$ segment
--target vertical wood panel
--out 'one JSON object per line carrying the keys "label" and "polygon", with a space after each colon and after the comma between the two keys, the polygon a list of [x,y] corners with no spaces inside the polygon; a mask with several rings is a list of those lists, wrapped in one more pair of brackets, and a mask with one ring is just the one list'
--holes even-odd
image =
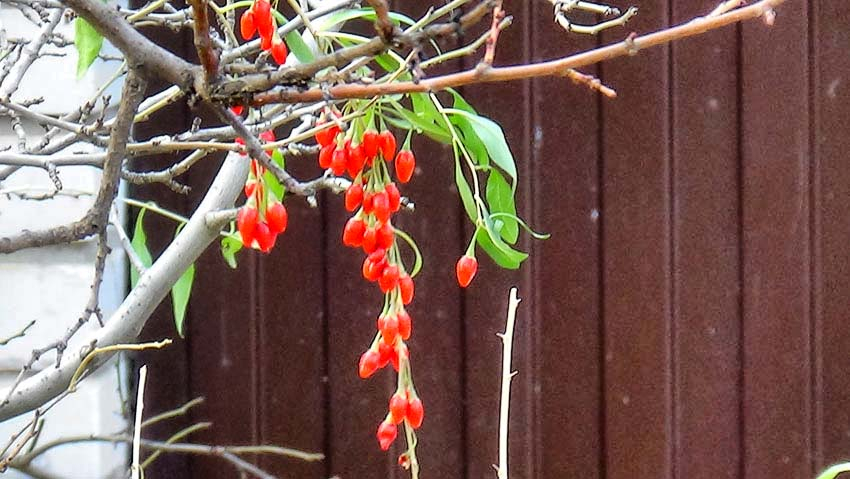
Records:
{"label": "vertical wood panel", "polygon": [[811,405],[809,267],[810,242],[809,219],[809,159],[807,1],[784,3],[775,28],[768,28],[758,21],[743,25],[742,66],[743,209],[744,333],[745,388],[744,421],[745,478],[802,478],[811,476]]}
{"label": "vertical wood panel", "polygon": [[[639,57],[619,59],[602,67],[603,81],[619,89],[617,101],[603,103],[603,209],[605,364],[607,478],[671,478],[671,399],[670,248],[670,184],[668,52],[664,47],[642,52]],[[667,25],[669,6],[666,0],[641,2],[641,12],[627,27],[631,30],[644,33]],[[620,30],[602,36],[608,40],[624,36]]]}
{"label": "vertical wood panel", "polygon": [[[498,429],[501,362],[501,341],[493,334],[504,331],[509,289],[516,285],[523,301],[519,307],[514,337],[512,367],[520,373],[513,379],[511,390],[509,467],[512,478],[535,478],[534,421],[535,407],[533,346],[535,338],[534,298],[530,282],[532,263],[527,260],[518,271],[503,270],[490,260],[484,251],[478,249],[479,271],[471,286],[465,292],[466,363],[467,431],[467,478],[487,477],[493,473],[492,464],[498,462]],[[519,180],[516,197],[517,212],[527,217],[532,213],[530,166],[530,81],[519,81],[500,84],[481,84],[464,90],[464,95],[479,113],[493,119],[501,125],[516,162]],[[524,63],[530,60],[530,1],[504,1],[504,9],[514,17],[513,25],[499,35],[495,65]],[[481,58],[481,54],[464,59],[465,68],[473,68]],[[456,252],[455,260],[461,255],[473,231],[468,225],[463,247]],[[517,247],[527,252],[531,242],[522,235]],[[468,33],[467,40],[476,37],[477,31]]]}
{"label": "vertical wood panel", "polygon": [[[673,157],[673,233],[674,347],[675,447],[674,469],[678,478],[705,479],[737,478],[740,469],[739,364],[740,332],[739,283],[738,118],[737,33],[734,26],[674,44],[672,48]],[[678,0],[673,3],[673,23],[680,23],[706,13],[708,3]]]}
{"label": "vertical wood panel", "polygon": [[[259,327],[258,331],[259,417],[261,443],[283,445],[313,452],[322,452],[325,446],[325,414],[326,402],[324,303],[324,251],[321,239],[323,230],[321,210],[309,207],[301,197],[289,197],[286,202],[289,218],[288,230],[279,237],[274,250],[259,261]],[[307,462],[267,456],[260,462],[264,469],[281,477],[318,478],[329,477],[325,462]],[[312,157],[292,157],[287,159],[293,174],[299,178],[308,178],[316,173]]]}
{"label": "vertical wood panel", "polygon": [[[239,253],[239,269],[231,270],[225,263],[216,244],[214,243],[195,263],[196,270],[189,310],[189,321],[187,333],[192,359],[190,363],[192,395],[206,397],[204,406],[194,411],[192,416],[195,421],[213,421],[213,428],[191,436],[193,441],[215,444],[255,444],[259,441],[258,386],[257,340],[258,310],[263,306],[258,302],[257,263],[260,253],[252,250]],[[192,457],[192,474],[198,477],[219,478],[232,477],[233,470],[214,458],[204,457]],[[193,183],[202,187],[197,190],[205,191],[218,167],[218,160],[198,163],[191,171]]]}
{"label": "vertical wood panel", "polygon": [[847,213],[850,209],[850,142],[847,135],[847,126],[850,122],[850,58],[846,53],[850,47],[850,37],[846,34],[847,20],[850,16],[850,2],[814,2],[812,23],[814,30],[812,58],[814,79],[812,97],[814,102],[813,145],[814,156],[812,165],[814,233],[813,295],[816,326],[816,355],[818,378],[814,399],[819,410],[816,419],[818,452],[815,465],[820,468],[837,461],[850,460],[850,376],[844,358],[850,339],[848,316],[850,305],[850,219]]}
{"label": "vertical wood panel", "polygon": [[[533,108],[532,155],[529,172],[533,183],[533,226],[552,235],[549,240],[533,243],[530,261],[534,266],[533,288],[524,295],[534,298],[533,310],[525,302],[521,306],[525,319],[533,311],[536,327],[541,338],[534,369],[539,387],[540,406],[539,417],[540,436],[536,438],[535,447],[541,456],[541,468],[537,477],[556,479],[568,477],[602,478],[602,442],[600,274],[599,181],[599,96],[582,86],[578,86],[562,78],[544,78],[533,81]],[[542,61],[564,55],[571,51],[594,48],[597,38],[569,33],[552,21],[552,8],[543,2],[533,2],[533,61]]]}

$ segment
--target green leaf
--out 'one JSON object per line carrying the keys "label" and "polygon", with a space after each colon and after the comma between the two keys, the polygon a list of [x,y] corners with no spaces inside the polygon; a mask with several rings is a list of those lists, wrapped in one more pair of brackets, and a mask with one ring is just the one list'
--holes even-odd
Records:
{"label": "green leaf", "polygon": [[[285,187],[280,183],[272,172],[267,170],[263,175],[263,179],[268,191],[272,193],[274,198],[272,198],[282,202],[285,192]],[[284,168],[285,161],[283,155],[280,150],[276,148],[273,151],[271,157],[273,162],[277,163],[282,168]]]}
{"label": "green leaf", "polygon": [[411,100],[413,111],[416,115],[425,121],[437,126],[441,130],[448,132],[449,130],[446,120],[433,101],[430,95],[423,93],[411,93],[409,96]]}
{"label": "green leaf", "polygon": [[[175,326],[180,337],[184,337],[184,322],[186,310],[191,292],[195,270],[194,264],[191,264],[184,272],[173,286],[171,292]],[[185,224],[180,224],[175,231],[175,239],[179,235]]]}
{"label": "green leaf", "polygon": [[456,145],[455,147],[455,179],[458,190],[460,196],[465,210],[468,216],[474,224],[477,220],[477,210],[472,190],[463,173]]}
{"label": "green leaf", "polygon": [[451,143],[451,136],[447,129],[441,127],[426,119],[422,116],[401,106],[396,104],[394,107],[395,111],[411,124],[412,126],[436,141],[446,144]]}
{"label": "green leaf", "polygon": [[[143,219],[147,209],[141,209],[138,214],[135,225],[131,244],[137,256],[141,262],[146,268],[152,266],[152,256],[146,244],[147,240],[143,227]],[[138,282],[140,275],[132,266],[130,269],[131,288],[134,288]]]}
{"label": "green leaf", "polygon": [[520,218],[518,216],[506,213],[493,213],[489,215],[491,219],[496,220],[496,219],[507,218],[513,219],[515,221],[530,235],[534,238],[540,240],[544,240],[548,239],[552,236],[547,233],[540,233],[535,231],[525,222]]}
{"label": "green leaf", "polygon": [[393,56],[386,54],[382,54],[374,57],[376,63],[387,72],[392,72],[397,71],[400,65]]}
{"label": "green leaf", "polygon": [[486,187],[486,199],[490,211],[494,213],[507,213],[508,215],[498,217],[497,222],[501,222],[502,226],[499,232],[502,238],[509,243],[514,244],[518,240],[519,228],[516,220],[511,217],[516,217],[516,209],[513,190],[501,174],[495,170],[491,170],[488,179]]}
{"label": "green leaf", "polygon": [[504,136],[504,132],[498,124],[491,120],[485,117],[476,115],[466,111],[457,109],[445,109],[446,112],[455,115],[459,115],[468,119],[477,135],[484,144],[489,156],[512,180],[512,185],[516,185],[517,175],[516,166],[511,152]]}
{"label": "green leaf", "polygon": [[[356,19],[362,19],[370,21],[374,21],[376,17],[374,10],[370,8],[361,8],[359,9],[347,9],[339,10],[335,12],[321,17],[313,21],[314,28],[319,31],[325,31],[341,23]],[[390,12],[390,17],[396,25],[403,23],[407,25],[411,25],[415,23],[410,17],[394,12]]]}
{"label": "green leaf", "polygon": [[76,74],[78,79],[84,76],[100,52],[103,42],[103,38],[87,21],[80,17],[75,18],[75,32],[74,43],[78,53],[77,71]]}
{"label": "green leaf", "polygon": [[184,321],[190,295],[194,278],[195,270],[194,263],[187,268],[172,288],[172,302],[176,329],[180,337],[184,337],[185,328],[184,327]]}
{"label": "green leaf", "polygon": [[498,240],[504,247],[497,246],[489,232],[483,233],[479,231],[476,236],[478,245],[500,266],[507,269],[518,269],[523,261],[529,256],[527,254],[513,249]]}
{"label": "green leaf", "polygon": [[226,263],[233,269],[237,268],[236,254],[243,248],[242,241],[232,236],[224,236],[221,241],[221,253]]}
{"label": "green leaf", "polygon": [[301,63],[307,63],[312,62],[315,58],[312,51],[306,44],[297,30],[293,30],[285,35],[284,39],[289,49]]}

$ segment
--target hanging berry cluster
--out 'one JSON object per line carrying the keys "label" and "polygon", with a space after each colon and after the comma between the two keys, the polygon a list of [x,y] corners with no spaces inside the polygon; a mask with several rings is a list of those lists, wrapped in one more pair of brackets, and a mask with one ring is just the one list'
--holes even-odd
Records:
{"label": "hanging berry cluster", "polygon": [[288,52],[285,42],[279,36],[277,30],[277,25],[275,17],[272,13],[272,6],[269,0],[255,0],[249,9],[244,12],[240,19],[240,31],[243,39],[248,40],[252,39],[256,33],[259,33],[261,40],[261,48],[266,51],[270,52],[274,60],[278,65],[282,65],[286,60]]}
{"label": "hanging berry cluster", "polygon": [[[368,378],[389,364],[398,372],[397,390],[390,399],[387,414],[378,427],[377,437],[381,450],[388,450],[398,434],[398,425],[403,422],[407,428],[409,449],[403,456],[408,464],[415,456],[412,446],[413,429],[419,428],[424,418],[423,404],[414,387],[411,373],[408,348],[405,342],[411,337],[412,320],[405,308],[414,299],[414,283],[412,276],[417,273],[418,263],[410,274],[402,259],[398,241],[401,236],[416,248],[406,235],[392,224],[392,216],[401,209],[401,194],[390,173],[390,164],[394,164],[395,179],[402,184],[409,182],[416,166],[415,158],[406,143],[398,153],[396,138],[390,130],[377,131],[374,127],[355,122],[345,133],[335,124],[317,133],[315,138],[321,147],[318,158],[319,167],[329,169],[337,176],[347,175],[353,180],[344,195],[345,209],[353,214],[344,226],[342,241],[345,246],[362,249],[365,256],[361,274],[367,281],[376,283],[384,297],[384,306],[377,320],[377,331],[369,349],[362,354],[359,363],[360,378]],[[322,123],[330,121],[323,117]]]}
{"label": "hanging berry cluster", "polygon": [[[258,163],[255,159],[251,159],[250,173],[244,188],[247,203],[237,212],[237,227],[244,247],[255,248],[267,254],[274,246],[277,236],[285,231],[288,223],[288,213],[281,201],[270,188],[266,186],[266,172],[265,167]],[[266,142],[276,141],[273,131],[267,131],[260,134],[260,139]],[[235,142],[244,145],[244,139],[237,138]]]}

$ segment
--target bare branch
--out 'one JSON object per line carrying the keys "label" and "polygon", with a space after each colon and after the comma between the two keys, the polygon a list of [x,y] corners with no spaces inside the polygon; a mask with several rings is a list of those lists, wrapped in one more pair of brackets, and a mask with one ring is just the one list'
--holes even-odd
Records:
{"label": "bare branch", "polygon": [[71,224],[40,231],[25,230],[17,235],[0,239],[0,253],[10,253],[21,249],[75,241],[97,233],[102,233],[108,222],[109,209],[117,193],[122,164],[125,154],[132,121],[138,106],[142,99],[146,82],[132,69],[126,79],[116,119],[112,127],[107,154],[103,168],[102,179],[95,202],[83,218]]}
{"label": "bare branch", "polygon": [[302,103],[330,99],[371,98],[377,96],[417,92],[429,93],[471,84],[509,81],[547,76],[568,76],[569,70],[624,56],[634,55],[640,50],[696,35],[742,21],[760,17],[771,11],[786,0],[762,0],[754,4],[712,17],[701,17],[681,25],[646,35],[628,39],[618,43],[556,60],[515,66],[470,70],[413,82],[380,83],[372,84],[344,84],[325,89],[319,88],[304,90],[300,88],[288,87],[254,95],[252,104],[256,106],[273,103]]}

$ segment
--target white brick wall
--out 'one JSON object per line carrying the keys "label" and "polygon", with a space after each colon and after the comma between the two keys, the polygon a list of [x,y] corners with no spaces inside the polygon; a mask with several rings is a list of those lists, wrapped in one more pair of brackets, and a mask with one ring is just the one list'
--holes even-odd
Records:
{"label": "white brick wall", "polygon": [[[37,322],[25,336],[0,349],[0,389],[13,381],[21,365],[29,359],[31,350],[59,338],[84,310],[91,284],[96,246],[92,239],[69,245],[27,250],[8,255],[0,255],[0,337],[5,337],[19,330],[34,318]],[[118,393],[119,379],[126,385],[126,367],[119,373],[112,362],[85,381],[77,391],[47,413],[40,443],[71,435],[110,434],[126,428]],[[6,236],[23,228],[36,229],[46,228],[80,218],[93,202],[93,196],[69,197],[63,195],[47,201],[23,200],[1,192],[26,190],[49,191],[53,185],[44,171],[31,169],[16,173],[0,185],[0,236]],[[44,97],[48,101],[38,107],[43,112],[67,111],[93,95],[96,90],[117,68],[117,63],[102,64],[98,61],[80,82],[75,79],[76,54],[72,47],[67,57],[40,59],[28,73],[16,98]],[[101,443],[85,443],[54,448],[34,464],[61,477],[87,479],[123,477],[128,459],[127,447]],[[113,231],[109,238],[113,252],[108,258],[100,294],[101,307],[106,317],[119,305],[127,291],[127,264]],[[71,167],[58,170],[66,191],[95,192],[101,171],[89,167]],[[23,36],[31,25],[7,7],[0,7],[0,18],[9,36]],[[0,444],[4,444],[31,416],[25,415],[0,425]],[[6,120],[0,123],[0,144],[17,144]],[[55,356],[51,353],[37,363],[37,369],[52,367]],[[73,25],[65,24],[60,29],[69,38],[73,38]],[[113,87],[109,92],[116,105],[120,91]],[[29,133],[42,131],[37,125],[24,125]],[[27,477],[13,471],[4,476],[12,478]],[[93,318],[85,328],[98,328],[97,321]]]}

